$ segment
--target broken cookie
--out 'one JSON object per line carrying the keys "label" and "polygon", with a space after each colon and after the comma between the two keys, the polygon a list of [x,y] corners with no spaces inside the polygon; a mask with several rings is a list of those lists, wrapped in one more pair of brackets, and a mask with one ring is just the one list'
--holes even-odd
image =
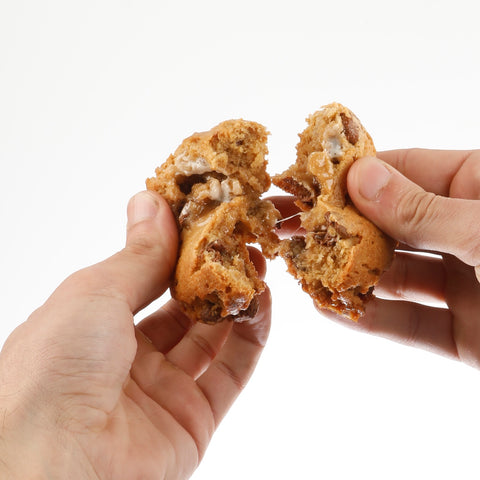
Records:
{"label": "broken cookie", "polygon": [[265,257],[272,258],[277,254],[279,242],[274,230],[280,215],[271,202],[259,198],[270,186],[270,178],[266,171],[267,131],[258,123],[241,120],[230,120],[222,123],[207,132],[197,133],[184,140],[175,152],[164,164],[156,169],[156,177],[147,179],[147,188],[158,192],[168,201],[177,219],[180,233],[180,250],[171,291],[173,297],[181,303],[185,311],[192,319],[208,323],[216,323],[225,319],[239,321],[254,317],[258,308],[258,297],[265,289],[265,283],[259,278],[248,252],[247,243],[259,243]]}
{"label": "broken cookie", "polygon": [[347,195],[346,179],[349,168],[356,159],[376,153],[373,141],[356,116],[348,108],[334,102],[307,118],[308,126],[300,135],[296,163],[281,174],[273,177],[273,183],[295,197],[295,202],[301,211],[301,224],[306,234],[281,241],[280,254],[286,262],[289,272],[297,278],[306,292],[312,297],[319,308],[326,308],[355,320],[364,312],[366,303],[372,295],[373,288],[382,273],[392,262],[395,243],[367,219],[360,214]]}

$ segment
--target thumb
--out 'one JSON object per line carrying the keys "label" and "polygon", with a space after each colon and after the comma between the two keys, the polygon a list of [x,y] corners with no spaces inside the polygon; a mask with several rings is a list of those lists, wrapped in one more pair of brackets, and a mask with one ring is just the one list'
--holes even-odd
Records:
{"label": "thumb", "polygon": [[350,197],[357,208],[382,230],[394,238],[406,244],[419,249],[437,251],[454,255],[469,265],[480,266],[480,202],[475,200],[467,200],[443,197],[426,191],[406,178],[391,166],[375,158],[367,157],[354,162],[348,174],[347,184]]}
{"label": "thumb", "polygon": [[127,301],[131,309],[135,313],[161,295],[167,288],[174,268],[177,256],[178,238],[177,226],[169,206],[163,197],[152,191],[142,191],[130,199],[127,209],[127,236],[125,248],[113,256],[98,264],[94,268],[101,269],[101,277],[110,283],[110,288]]}

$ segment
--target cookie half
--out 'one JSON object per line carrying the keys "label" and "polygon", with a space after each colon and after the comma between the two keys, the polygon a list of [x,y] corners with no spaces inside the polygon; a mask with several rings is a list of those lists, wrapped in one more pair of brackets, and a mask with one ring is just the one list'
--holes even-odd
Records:
{"label": "cookie half", "polygon": [[395,243],[366,218],[362,216],[349,199],[347,192],[346,179],[349,168],[356,159],[376,153],[372,139],[355,115],[347,108],[337,103],[332,103],[307,118],[308,126],[300,135],[296,163],[283,173],[273,178],[273,183],[296,197],[296,203],[301,210],[301,225],[306,233],[281,241],[280,254],[286,262],[289,272],[297,278],[306,292],[312,297],[319,308],[326,308],[355,320],[365,311],[365,304],[372,295],[373,288],[382,273],[392,262]]}
{"label": "cookie half", "polygon": [[278,253],[279,241],[275,231],[276,222],[281,216],[270,201],[263,200],[259,197],[270,187],[271,181],[266,171],[267,131],[261,124],[243,120],[230,120],[221,123],[208,132],[196,133],[183,141],[174,154],[169,157],[165,163],[156,169],[156,177],[147,179],[147,188],[158,192],[168,201],[177,219],[180,233],[180,250],[171,292],[172,297],[180,301],[186,313],[193,319],[207,323],[216,323],[225,319],[239,321],[254,317],[258,308],[258,297],[265,289],[265,283],[259,278],[248,252],[247,243],[259,243],[266,258],[272,258]]}

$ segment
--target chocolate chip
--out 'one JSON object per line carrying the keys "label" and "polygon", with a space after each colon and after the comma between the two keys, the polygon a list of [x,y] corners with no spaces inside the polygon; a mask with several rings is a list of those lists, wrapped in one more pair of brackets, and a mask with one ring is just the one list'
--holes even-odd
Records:
{"label": "chocolate chip", "polygon": [[345,238],[349,238],[350,236],[347,231],[346,227],[340,224],[331,218],[331,211],[327,211],[324,216],[326,223],[326,229],[328,229],[328,227],[333,227],[333,228],[337,233],[339,237],[343,239]]}
{"label": "chocolate chip", "polygon": [[331,247],[335,246],[337,242],[337,237],[336,235],[332,235],[326,232],[324,233],[318,233],[314,234],[314,240],[321,245]]}
{"label": "chocolate chip", "polygon": [[365,302],[371,299],[373,296],[374,287],[372,286],[371,286],[366,293],[357,293],[355,294]]}
{"label": "chocolate chip", "polygon": [[353,146],[358,142],[359,136],[359,128],[357,124],[353,118],[349,117],[344,113],[340,113],[342,123],[344,128],[344,132],[347,139]]}
{"label": "chocolate chip", "polygon": [[216,251],[220,253],[224,253],[226,249],[225,245],[219,240],[217,239],[207,245],[206,250],[209,251]]}
{"label": "chocolate chip", "polygon": [[321,245],[331,247],[335,246],[338,241],[342,239],[351,238],[345,226],[344,226],[333,220],[331,211],[327,211],[324,215],[325,223],[317,227],[313,237],[315,241]]}
{"label": "chocolate chip", "polygon": [[306,243],[305,238],[302,236],[292,236],[290,240],[291,247],[295,249],[304,249],[306,245]]}
{"label": "chocolate chip", "polygon": [[251,232],[250,231],[249,229],[242,221],[238,221],[235,225],[233,233],[235,235],[244,235]]}
{"label": "chocolate chip", "polygon": [[200,183],[205,183],[207,180],[206,176],[197,174],[187,176],[181,176],[177,179],[177,183],[182,193],[186,195],[190,194],[192,189],[195,184]]}
{"label": "chocolate chip", "polygon": [[205,251],[211,253],[213,256],[213,260],[217,262],[221,262],[225,260],[228,254],[227,248],[226,247],[221,241],[217,239],[210,243],[206,246]]}
{"label": "chocolate chip", "polygon": [[241,319],[245,319],[252,318],[256,315],[260,306],[260,302],[259,302],[257,297],[253,297],[252,302],[251,300],[250,304],[246,310],[242,310],[238,315],[238,319],[237,320]]}
{"label": "chocolate chip", "polygon": [[318,196],[321,194],[321,186],[317,178],[315,177],[313,177],[313,182],[312,180],[314,191],[315,189],[315,195]]}
{"label": "chocolate chip", "polygon": [[221,319],[221,312],[222,308],[221,305],[212,302],[207,299],[203,304],[199,315],[201,320],[205,323],[211,324],[216,323]]}
{"label": "chocolate chip", "polygon": [[347,230],[344,226],[339,224],[335,222],[334,225],[335,230],[337,231],[341,238],[346,238],[349,236]]}
{"label": "chocolate chip", "polygon": [[303,202],[308,203],[312,201],[313,197],[312,192],[306,187],[291,177],[285,177],[276,182],[277,186],[287,192],[293,195]]}

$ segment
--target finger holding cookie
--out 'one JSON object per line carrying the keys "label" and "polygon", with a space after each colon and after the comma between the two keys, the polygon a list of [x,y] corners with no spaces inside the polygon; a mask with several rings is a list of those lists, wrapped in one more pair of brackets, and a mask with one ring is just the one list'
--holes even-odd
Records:
{"label": "finger holding cookie", "polygon": [[454,255],[466,264],[476,267],[480,264],[480,202],[476,200],[446,197],[423,189],[386,163],[374,157],[366,157],[355,162],[349,172],[347,182],[350,197],[358,209],[381,229],[394,238],[417,249],[438,251]]}
{"label": "finger holding cookie", "polygon": [[480,189],[478,152],[443,152],[424,150],[386,152],[380,156],[386,161],[371,157],[358,160],[349,171],[347,182],[350,197],[358,209],[389,235],[410,247],[410,252],[397,253],[391,269],[381,278],[377,292],[385,299],[375,299],[369,304],[364,317],[359,320],[359,327],[369,332],[385,336],[412,345],[422,346],[462,360],[476,367],[480,366],[480,330],[477,319],[480,308],[480,208],[479,193]]}
{"label": "finger holding cookie", "polygon": [[378,152],[378,158],[389,164],[413,182],[427,191],[447,197],[480,200],[480,150],[443,150],[412,148]]}

